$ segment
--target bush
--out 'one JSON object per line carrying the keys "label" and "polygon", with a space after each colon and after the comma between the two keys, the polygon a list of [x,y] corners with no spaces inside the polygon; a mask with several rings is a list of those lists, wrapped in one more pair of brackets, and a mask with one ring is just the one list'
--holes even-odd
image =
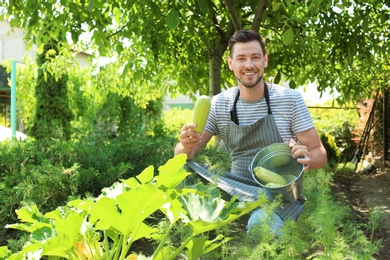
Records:
{"label": "bush", "polygon": [[348,159],[354,151],[357,145],[353,141],[351,132],[358,124],[359,120],[359,116],[355,109],[332,109],[310,108],[310,112],[315,126],[319,134],[323,134],[327,133],[333,137],[336,145],[341,153],[340,158],[344,159]]}
{"label": "bush", "polygon": [[327,159],[329,164],[332,165],[336,164],[340,161],[340,157],[341,153],[339,149],[336,144],[335,139],[331,134],[327,133],[321,133],[320,136],[320,138],[326,150],[327,154]]}
{"label": "bush", "polygon": [[2,170],[0,174],[1,179],[0,202],[0,245],[3,245],[10,234],[3,228],[5,224],[16,222],[15,210],[24,205],[34,203],[40,206],[43,212],[51,211],[60,205],[64,205],[68,200],[77,197],[98,196],[103,188],[111,185],[116,181],[137,175],[147,167],[153,165],[156,170],[168,160],[173,157],[173,146],[177,140],[170,137],[163,137],[157,138],[147,137],[135,139],[123,137],[92,143],[88,141],[69,142],[45,139],[44,140],[21,142],[12,141],[0,143],[0,166]]}

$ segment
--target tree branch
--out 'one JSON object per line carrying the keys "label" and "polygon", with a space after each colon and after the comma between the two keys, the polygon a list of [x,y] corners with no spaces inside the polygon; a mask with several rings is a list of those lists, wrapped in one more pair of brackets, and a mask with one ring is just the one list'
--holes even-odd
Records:
{"label": "tree branch", "polygon": [[210,18],[213,25],[217,32],[220,37],[223,37],[224,35],[223,29],[222,31],[219,26],[218,21],[216,18],[215,13],[211,10],[213,10],[213,5],[211,1],[207,1],[207,5],[210,11]]}
{"label": "tree branch", "polygon": [[118,34],[124,30],[129,24],[129,22],[127,23],[122,27],[118,30],[107,36],[105,37],[108,39],[116,35],[117,34]]}
{"label": "tree branch", "polygon": [[236,30],[238,30],[242,29],[241,24],[238,17],[237,12],[236,12],[232,3],[231,0],[225,0],[225,3],[227,7],[232,21]]}
{"label": "tree branch", "polygon": [[264,12],[267,6],[268,2],[268,0],[259,0],[257,7],[257,9],[255,13],[255,16],[253,20],[251,28],[256,31],[259,31],[259,29],[263,19]]}

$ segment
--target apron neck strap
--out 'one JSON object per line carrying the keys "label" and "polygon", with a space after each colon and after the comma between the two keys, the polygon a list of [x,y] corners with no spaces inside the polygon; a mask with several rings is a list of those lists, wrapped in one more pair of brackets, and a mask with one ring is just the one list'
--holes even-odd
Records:
{"label": "apron neck strap", "polygon": [[[232,109],[230,112],[231,121],[232,121],[237,125],[239,125],[239,121],[238,119],[236,105],[238,101],[240,95],[240,91],[238,87],[237,93],[235,97]],[[271,115],[272,113],[269,100],[269,91],[267,86],[265,82],[264,83],[264,96],[267,104],[268,110],[268,114]]]}

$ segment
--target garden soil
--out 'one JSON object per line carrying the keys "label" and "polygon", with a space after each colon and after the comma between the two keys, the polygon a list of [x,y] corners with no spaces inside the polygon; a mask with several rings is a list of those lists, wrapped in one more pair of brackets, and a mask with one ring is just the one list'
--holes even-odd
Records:
{"label": "garden soil", "polygon": [[[336,201],[338,201],[351,208],[357,224],[365,224],[369,225],[370,219],[370,214],[375,208],[379,209],[382,215],[374,234],[374,240],[382,240],[380,251],[375,257],[375,259],[390,259],[390,190],[389,186],[390,182],[390,169],[383,170],[363,171],[352,175],[348,174],[336,174],[333,179],[332,192]],[[367,236],[370,236],[370,230],[367,230]]]}

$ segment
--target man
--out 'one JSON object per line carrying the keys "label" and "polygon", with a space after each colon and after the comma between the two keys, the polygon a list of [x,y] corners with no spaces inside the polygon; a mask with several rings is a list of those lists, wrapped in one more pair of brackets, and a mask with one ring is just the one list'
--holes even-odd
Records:
{"label": "man", "polygon": [[[304,170],[323,167],[326,163],[326,152],[313,125],[308,109],[300,93],[295,90],[264,82],[263,75],[268,62],[268,56],[265,49],[265,42],[259,34],[252,30],[241,30],[231,37],[229,44],[230,54],[228,60],[229,67],[234,73],[238,86],[228,89],[213,97],[211,110],[203,134],[193,131],[195,124],[185,124],[181,130],[180,141],[175,148],[175,155],[185,152],[190,160],[209,142],[213,135],[220,135],[225,146],[231,155],[232,163],[231,173],[219,178],[219,187],[232,195],[238,195],[241,200],[256,199],[258,187],[253,181],[251,174],[248,169],[253,158],[259,150],[273,143],[290,143],[292,155],[300,163],[305,165]],[[278,233],[286,217],[281,212],[274,216],[274,224],[273,229]],[[258,209],[251,215],[248,225],[249,230],[258,221],[258,217],[263,218],[265,213]],[[304,206],[299,203],[293,203],[287,206],[297,208],[292,216],[296,220]],[[207,171],[193,167],[199,174],[209,180],[213,179]]]}

